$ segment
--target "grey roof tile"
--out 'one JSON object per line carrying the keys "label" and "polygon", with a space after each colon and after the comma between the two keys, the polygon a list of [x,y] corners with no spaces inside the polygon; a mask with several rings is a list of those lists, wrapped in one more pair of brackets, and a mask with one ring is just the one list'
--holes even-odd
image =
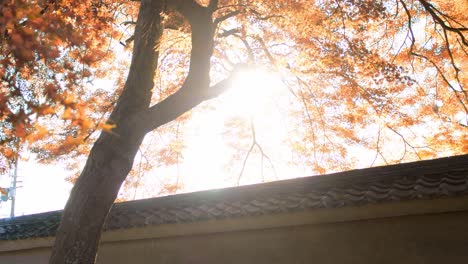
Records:
{"label": "grey roof tile", "polygon": [[[324,208],[334,208],[346,206],[358,206],[373,203],[393,202],[398,201],[468,195],[468,155],[453,157],[351,171],[319,176],[307,177],[261,184],[175,195],[114,204],[105,226],[105,230],[175,223],[185,223],[213,219],[218,219],[271,214],[283,212],[292,212]],[[62,211],[54,211],[39,214],[22,216],[11,219],[0,219],[0,240],[9,240],[53,236],[58,226]]]}

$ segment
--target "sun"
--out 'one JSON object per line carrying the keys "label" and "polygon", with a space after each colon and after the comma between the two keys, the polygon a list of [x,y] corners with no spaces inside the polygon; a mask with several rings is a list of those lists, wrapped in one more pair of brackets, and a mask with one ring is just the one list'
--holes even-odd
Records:
{"label": "sun", "polygon": [[250,68],[239,71],[230,90],[227,91],[224,97],[225,107],[227,111],[246,117],[257,117],[264,114],[270,114],[274,109],[274,104],[281,95],[285,93],[286,88],[282,81],[281,76],[277,73],[272,72],[262,68]]}
{"label": "sun", "polygon": [[[285,178],[290,178],[305,173],[289,164],[291,154],[287,142],[290,135],[291,126],[287,109],[291,107],[291,93],[280,74],[263,68],[249,68],[236,73],[236,77],[230,89],[215,100],[213,105],[194,112],[193,119],[187,124],[186,131],[187,148],[184,153],[184,162],[180,167],[180,172],[183,177],[185,189],[192,191],[232,186],[236,184],[243,165],[243,161],[254,139],[257,141],[271,161],[261,159],[257,147],[249,155],[239,184],[249,184]],[[226,133],[233,129],[231,121],[240,119],[246,122],[234,122],[240,126],[246,126],[232,133]],[[232,166],[227,166],[231,161],[235,152],[234,148],[240,150],[239,160]]]}

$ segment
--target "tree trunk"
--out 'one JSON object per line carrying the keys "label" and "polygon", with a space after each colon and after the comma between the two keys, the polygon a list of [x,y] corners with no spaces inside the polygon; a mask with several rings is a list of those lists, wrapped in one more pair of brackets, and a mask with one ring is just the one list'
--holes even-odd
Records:
{"label": "tree trunk", "polygon": [[[94,263],[104,223],[122,183],[131,169],[135,155],[146,133],[176,118],[205,100],[216,97],[229,87],[232,77],[210,87],[210,59],[213,52],[215,24],[212,19],[212,14],[217,6],[217,0],[211,0],[209,7],[203,7],[193,0],[174,0],[170,1],[142,0],[135,30],[135,44],[129,74],[123,91],[109,120],[117,126],[110,132],[103,132],[92,148],[85,167],[73,189],[64,211],[50,260],[51,264],[85,263],[89,264]],[[179,12],[190,22],[192,34],[192,45],[189,72],[184,83],[177,92],[152,107],[149,107],[154,76],[157,64],[159,42],[162,36],[161,13],[164,4],[164,8]]]}
{"label": "tree trunk", "polygon": [[121,185],[131,168],[137,151],[146,133],[143,128],[139,126],[137,121],[138,113],[148,109],[151,97],[151,91],[158,58],[157,46],[162,34],[160,1],[149,1],[141,2],[135,33],[135,40],[131,66],[124,90],[117,103],[110,117],[110,121],[117,126],[110,132],[102,132],[92,149],[85,166],[71,193],[70,197],[64,210],[61,223],[58,229],[55,243],[49,263],[59,264],[70,263],[94,263],[103,225],[110,209],[115,200]]}

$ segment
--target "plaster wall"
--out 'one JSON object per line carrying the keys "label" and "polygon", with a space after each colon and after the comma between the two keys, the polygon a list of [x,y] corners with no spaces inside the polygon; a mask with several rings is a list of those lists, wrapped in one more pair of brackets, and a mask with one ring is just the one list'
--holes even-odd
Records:
{"label": "plaster wall", "polygon": [[[101,245],[98,257],[98,264],[124,264],[156,263],[160,264],[221,263],[253,263],[257,264],[286,263],[390,263],[433,264],[446,263],[468,263],[468,211],[382,218],[375,219],[313,224],[295,226],[204,234],[183,235],[166,237],[106,242]],[[0,263],[5,264],[12,263],[19,264],[46,263],[51,249],[45,247],[0,253]]]}

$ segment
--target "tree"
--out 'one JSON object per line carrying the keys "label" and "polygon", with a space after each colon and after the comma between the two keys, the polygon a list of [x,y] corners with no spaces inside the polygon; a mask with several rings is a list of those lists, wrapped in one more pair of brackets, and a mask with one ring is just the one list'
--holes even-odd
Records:
{"label": "tree", "polygon": [[[77,261],[84,263],[94,263],[103,223],[122,183],[132,167],[134,157],[146,133],[176,118],[203,101],[215,97],[225,88],[227,80],[210,87],[209,76],[215,26],[212,17],[215,5],[204,7],[194,2],[186,1],[171,1],[164,7],[162,2],[152,1],[142,1],[135,30],[132,62],[125,86],[109,119],[115,126],[111,133],[102,133],[91,150],[88,160],[79,179],[76,183],[63,214],[50,263],[71,263]],[[192,32],[192,48],[189,73],[182,87],[176,92],[156,105],[149,107],[154,76],[158,59],[157,47],[163,32],[161,13],[165,7],[179,12],[189,20]],[[82,227],[82,231],[74,232],[76,226]]]}
{"label": "tree", "polygon": [[[464,153],[468,151],[467,123],[466,60],[467,51],[465,1],[454,1],[449,4],[439,1],[292,1],[246,1],[142,0],[139,4],[122,1],[45,1],[36,6],[27,1],[1,3],[0,29],[3,34],[0,57],[2,84],[0,93],[1,151],[5,163],[17,157],[19,142],[28,145],[46,158],[64,154],[83,155],[95,130],[103,129],[89,153],[86,164],[74,187],[64,212],[50,263],[94,263],[103,224],[122,184],[131,170],[138,149],[146,135],[159,127],[176,119],[202,102],[217,97],[229,87],[237,72],[235,65],[240,62],[269,65],[271,69],[282,73],[290,92],[291,107],[290,112],[294,133],[288,140],[297,157],[295,161],[311,167],[317,173],[352,168],[356,148],[374,150],[376,162],[391,163],[417,158],[421,159],[437,155]],[[134,47],[127,80],[116,93],[101,91],[98,97],[84,87],[83,82],[104,75],[115,58],[104,43],[119,36],[115,24],[134,25],[135,32],[123,45]],[[253,137],[251,141],[236,143],[235,156],[244,166],[251,153],[269,161],[269,156],[259,142],[254,120],[234,120],[228,123],[231,132]],[[166,60],[175,49],[162,49],[169,34],[184,38],[190,34],[190,40],[183,53]],[[177,72],[176,77],[165,79],[165,92],[152,105],[154,80],[163,71]],[[52,128],[44,126],[51,120],[64,120],[63,133],[51,135]],[[137,22],[121,18],[138,12]],[[397,151],[384,141],[402,143]],[[50,138],[60,138],[60,144],[51,145]],[[111,109],[107,122],[101,121]],[[236,181],[241,180],[243,169]]]}

